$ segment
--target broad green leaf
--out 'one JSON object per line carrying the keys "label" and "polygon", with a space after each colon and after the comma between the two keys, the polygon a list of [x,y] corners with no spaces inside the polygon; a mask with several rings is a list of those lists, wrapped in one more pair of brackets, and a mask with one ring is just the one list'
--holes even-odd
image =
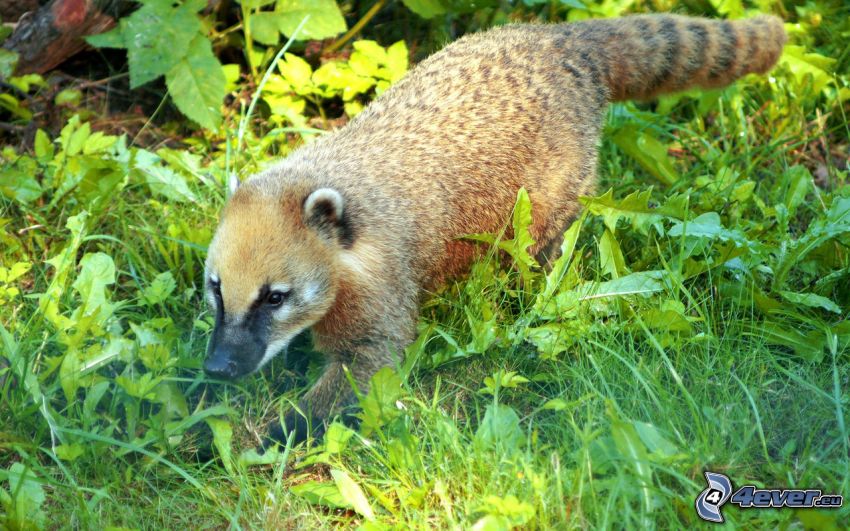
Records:
{"label": "broad green leaf", "polygon": [[84,449],[81,444],[77,443],[72,444],[66,444],[60,445],[55,448],[55,453],[58,458],[64,461],[72,462],[84,454]]}
{"label": "broad green leaf", "polygon": [[613,189],[609,189],[606,193],[600,196],[588,198],[580,198],[580,202],[584,205],[591,214],[602,216],[606,226],[611,232],[616,232],[617,222],[621,219],[630,221],[633,228],[642,234],[646,234],[650,226],[663,219],[669,219],[680,220],[685,218],[687,211],[686,196],[675,196],[662,205],[654,206],[650,204],[652,189],[634,192],[620,200],[614,198]]}
{"label": "broad green leaf", "polygon": [[232,428],[230,423],[226,420],[213,417],[208,417],[204,419],[210,428],[213,434],[213,442],[220,457],[228,473],[234,474],[232,447]]}
{"label": "broad green leaf", "polygon": [[489,404],[486,409],[484,417],[475,434],[475,440],[486,447],[494,447],[506,452],[512,452],[518,450],[526,440],[519,422],[519,418],[515,410],[504,404]]}
{"label": "broad green leaf", "polygon": [[421,17],[428,19],[446,13],[446,8],[441,0],[402,0],[405,6]]}
{"label": "broad green leaf", "polygon": [[779,60],[779,64],[788,67],[800,89],[810,89],[815,94],[819,93],[833,81],[833,76],[831,72],[836,60],[813,52],[809,52],[802,46],[788,44],[784,47],[782,55]]}
{"label": "broad green leaf", "polygon": [[632,467],[634,474],[639,480],[638,486],[642,495],[645,510],[649,510],[651,506],[652,471],[646,448],[633,424],[621,419],[614,408],[609,405],[608,412],[611,423],[611,433],[617,449],[624,462]]}
{"label": "broad green leaf", "polygon": [[121,26],[118,26],[109,31],[102,33],[90,35],[84,37],[85,41],[90,45],[96,48],[127,48]]}
{"label": "broad green leaf", "polygon": [[220,63],[212,51],[210,42],[202,35],[197,35],[192,42],[188,54],[176,63],[166,74],[166,83],[171,97],[180,111],[206,129],[215,129],[221,122],[221,107],[225,94],[226,80]]}
{"label": "broad green leaf", "polygon": [[328,453],[337,454],[341,453],[347,446],[348,442],[355,433],[353,430],[338,422],[333,422],[328,428],[324,436],[325,444],[325,449]]}
{"label": "broad green leaf", "polygon": [[14,73],[19,58],[17,53],[0,47],[0,79],[4,80],[10,78]]}
{"label": "broad green leaf", "polygon": [[106,288],[115,282],[115,266],[111,257],[103,252],[85,254],[80,263],[80,271],[72,286],[78,292],[82,305],[85,309],[85,315],[97,315],[100,319],[104,319],[112,313],[112,306],[107,296]]}
{"label": "broad green leaf", "polygon": [[25,466],[20,462],[15,462],[9,467],[7,476],[9,485],[9,489],[14,505],[13,510],[18,520],[17,524],[24,528],[30,527],[39,528],[43,525],[44,515],[41,508],[45,501],[46,497],[42,484],[33,471]]}
{"label": "broad green leaf", "polygon": [[687,222],[676,222],[668,231],[668,236],[675,238],[682,236],[711,240],[717,239],[734,243],[737,247],[750,247],[755,249],[756,245],[748,240],[742,232],[736,229],[728,229],[723,226],[719,215],[715,212],[706,212]]}
{"label": "broad green leaf", "polygon": [[818,363],[823,360],[827,345],[827,338],[822,330],[814,330],[804,333],[784,323],[780,323],[769,321],[763,325],[762,331],[764,339],[770,344],[793,349],[797,355],[807,362]]}
{"label": "broad green leaf", "polygon": [[627,272],[625,261],[621,248],[614,234],[610,229],[606,228],[601,239],[599,240],[598,247],[600,263],[600,269],[602,273],[610,276],[610,278],[618,278]]}
{"label": "broad green leaf", "polygon": [[358,415],[361,419],[361,432],[367,436],[373,431],[381,428],[400,414],[395,402],[403,395],[401,378],[390,368],[384,367],[377,372],[371,379],[368,394],[360,401],[361,411]]}
{"label": "broad green leaf", "polygon": [[488,516],[497,520],[492,522],[485,521],[486,517],[479,520],[473,527],[474,530],[506,529],[512,529],[518,526],[524,526],[530,523],[535,515],[534,506],[526,501],[520,501],[516,496],[512,495],[501,497],[494,495],[488,495],[484,499],[480,506],[476,508],[476,512],[487,512]]}
{"label": "broad green leaf", "polygon": [[198,200],[195,195],[188,187],[185,177],[169,168],[162,166],[159,157],[147,151],[140,149],[136,153],[134,169],[141,173],[152,193],[156,195],[160,195],[172,200],[182,202],[194,202]]}
{"label": "broad green leaf", "polygon": [[634,295],[640,295],[647,296],[665,289],[665,280],[669,274],[662,270],[632,273],[609,281],[598,283],[588,282],[579,286],[576,290],[580,295],[580,300],[588,300],[611,297],[618,297]]}
{"label": "broad green leaf", "polygon": [[648,130],[642,129],[632,123],[622,127],[611,137],[616,145],[635,160],[654,177],[666,185],[670,186],[677,182],[680,177],[667,154],[667,147],[651,134]]}
{"label": "broad green leaf", "polygon": [[30,172],[25,168],[18,167],[18,165],[10,165],[5,167],[0,167],[0,194],[8,198],[23,204],[31,203],[43,195],[43,188]]}
{"label": "broad green leaf", "polygon": [[334,509],[345,509],[352,508],[351,504],[342,496],[336,482],[328,482],[308,481],[303,483],[292,485],[289,489],[292,493],[303,498],[312,504],[328,507]]}
{"label": "broad green leaf", "polygon": [[812,184],[812,177],[809,170],[802,166],[796,165],[788,169],[789,184],[784,199],[784,204],[788,210],[789,219],[795,216],[797,208],[804,203],[806,197],[811,190]]}
{"label": "broad green leaf", "polygon": [[319,40],[333,37],[347,30],[344,18],[335,0],[279,0],[276,7],[276,11],[279,15],[278,20],[278,27],[281,33],[292,38],[294,32],[305,17],[309,17],[299,33],[294,37],[298,40]]}
{"label": "broad green leaf", "polygon": [[341,497],[358,513],[370,521],[375,520],[374,512],[365,495],[360,487],[345,471],[337,469],[332,469],[331,474],[339,491]]}
{"label": "broad green leaf", "polygon": [[300,95],[310,94],[313,87],[312,79],[313,71],[309,63],[299,56],[287,52],[278,63],[279,70],[282,76],[289,84],[291,89]]}
{"label": "broad green leaf", "polygon": [[409,52],[404,40],[395,43],[387,48],[386,67],[389,74],[389,81],[394,83],[402,78],[408,70],[409,64]]}
{"label": "broad green leaf", "polygon": [[566,320],[558,323],[549,323],[539,326],[526,328],[523,334],[523,338],[534,345],[542,359],[556,359],[558,355],[568,350],[581,337],[587,332],[589,326],[581,320]]}
{"label": "broad green leaf", "polygon": [[112,135],[107,135],[99,131],[97,131],[90,135],[85,141],[83,145],[83,154],[89,155],[101,153],[112,147],[117,142],[119,137]]}
{"label": "broad green leaf", "polygon": [[513,371],[501,371],[501,370],[484,379],[484,386],[480,391],[491,395],[495,394],[497,388],[515,388],[520,385],[529,382],[529,380]]}
{"label": "broad green leaf", "polygon": [[255,41],[268,46],[273,46],[278,43],[280,34],[279,29],[279,22],[280,14],[273,12],[268,12],[264,11],[252,14],[249,19],[251,36]]}
{"label": "broad green leaf", "polygon": [[773,288],[777,290],[783,288],[788,275],[793,267],[800,264],[807,255],[828,241],[845,234],[850,233],[850,197],[835,196],[825,218],[819,218],[810,224],[805,233],[798,239],[787,247],[780,256],[774,270]]}
{"label": "broad green leaf", "polygon": [[[183,419],[189,416],[188,404],[183,393],[174,381],[164,381],[155,387],[156,395],[154,401],[162,405],[169,419]],[[167,350],[163,348],[167,354]]]}
{"label": "broad green leaf", "polygon": [[828,298],[823,296],[812,293],[799,293],[787,291],[779,291],[779,294],[786,300],[792,303],[812,308],[820,308],[838,314],[842,313],[842,308]]}
{"label": "broad green leaf", "polygon": [[176,283],[171,272],[167,271],[157,275],[151,284],[144,289],[142,293],[142,297],[147,304],[151,306],[163,302],[176,288]]}
{"label": "broad green leaf", "polygon": [[570,264],[573,260],[573,256],[580,231],[586,217],[586,211],[576,220],[564,234],[563,241],[560,248],[560,255],[552,266],[551,271],[547,273],[545,287],[541,295],[538,296],[536,307],[537,311],[541,311],[543,307],[561,285],[565,277]]}
{"label": "broad green leaf", "polygon": [[632,425],[649,452],[667,458],[672,457],[679,453],[678,448],[666,438],[658,428],[651,424],[638,421],[631,421]]}
{"label": "broad green leaf", "polygon": [[34,144],[34,152],[41,163],[47,162],[53,158],[55,151],[53,144],[49,137],[42,129],[38,129],[36,132]]}
{"label": "broad green leaf", "polygon": [[[127,51],[130,74],[131,88],[136,88],[174,69],[190,55],[197,55],[197,49],[202,46],[201,39],[209,49],[209,42],[202,33],[203,29],[190,1],[174,8],[169,1],[156,0],[146,2],[137,10],[119,22]],[[196,98],[198,94],[194,93],[186,97]],[[169,86],[174,98],[175,91]]]}

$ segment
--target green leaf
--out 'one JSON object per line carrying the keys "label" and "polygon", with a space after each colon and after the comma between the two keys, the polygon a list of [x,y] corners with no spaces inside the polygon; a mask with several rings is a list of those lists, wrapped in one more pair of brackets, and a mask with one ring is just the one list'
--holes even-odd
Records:
{"label": "green leaf", "polygon": [[277,44],[280,36],[279,27],[279,20],[280,16],[278,13],[265,11],[252,14],[249,19],[251,37],[256,41],[264,45],[273,46]]}
{"label": "green leaf", "polygon": [[348,442],[355,433],[353,430],[338,422],[333,422],[328,428],[324,436],[325,442],[325,449],[328,453],[337,454],[341,453],[347,446]]}
{"label": "green leaf", "polygon": [[309,94],[312,90],[313,86],[312,78],[313,74],[313,70],[309,63],[299,56],[290,53],[286,53],[283,59],[278,62],[278,67],[282,76],[289,84],[292,90],[301,95]]}
{"label": "green leaf", "polygon": [[571,263],[580,231],[586,217],[586,213],[583,213],[569,228],[564,234],[563,241],[560,248],[560,255],[553,264],[551,270],[546,276],[546,281],[544,290],[538,297],[535,309],[539,313],[548,302],[552,296],[560,287],[566,276],[567,271]]}
{"label": "green leaf", "polygon": [[166,74],[166,83],[170,94],[178,109],[188,117],[207,129],[215,129],[221,122],[221,105],[225,95],[226,80],[220,63],[213,53],[210,42],[202,35],[197,35],[192,42],[188,55],[177,62]]}
{"label": "green leaf", "polygon": [[19,58],[17,53],[8,50],[4,48],[0,48],[0,79],[6,80],[13,75]]}
{"label": "green leaf", "polygon": [[20,203],[26,204],[34,201],[43,195],[43,190],[40,184],[26,168],[22,168],[17,165],[11,165],[6,167],[0,166],[0,194]]}
{"label": "green leaf", "polygon": [[210,428],[213,434],[213,442],[220,457],[226,469],[229,474],[234,474],[232,447],[232,428],[230,423],[226,420],[213,417],[208,417],[204,419]]}
{"label": "green leaf", "polygon": [[811,90],[814,94],[818,94],[826,88],[833,80],[832,70],[836,60],[813,52],[809,52],[802,46],[788,44],[784,47],[782,55],[779,60],[779,64],[790,70],[799,89],[804,90]]}
{"label": "green leaf", "polygon": [[580,198],[580,202],[584,205],[591,214],[602,216],[606,227],[613,232],[616,232],[617,223],[621,218],[631,222],[633,228],[642,234],[646,234],[649,227],[663,219],[671,219],[680,220],[686,217],[686,196],[675,196],[662,205],[654,206],[650,205],[652,189],[634,192],[620,200],[614,198],[613,189],[609,189],[606,193],[600,196],[589,198]]}
{"label": "green leaf", "polygon": [[189,188],[184,177],[171,169],[161,165],[159,157],[147,151],[139,149],[136,153],[134,169],[142,174],[148,186],[153,194],[162,196],[175,201],[184,202],[196,202],[197,198]]}
{"label": "green leaf", "polygon": [[96,48],[127,48],[124,39],[124,34],[120,26],[112,29],[113,30],[98,34],[86,36],[84,38],[87,43]]}
{"label": "green leaf", "polygon": [[143,290],[142,295],[145,302],[150,306],[163,302],[176,288],[176,282],[171,272],[167,271],[157,275],[151,284]]}
{"label": "green leaf", "polygon": [[310,16],[295,39],[300,40],[319,40],[329,38],[347,30],[345,20],[335,0],[279,0],[275,10],[279,14],[278,21],[278,27],[281,33],[291,38],[294,32],[305,17]]}
{"label": "green leaf", "polygon": [[7,476],[13,503],[12,511],[18,519],[17,523],[23,528],[34,527],[39,528],[43,525],[44,515],[41,510],[41,506],[45,503],[46,497],[42,484],[33,471],[19,462],[15,462],[9,467]]}
{"label": "green leaf", "polygon": [[332,469],[331,474],[339,491],[340,495],[345,501],[349,505],[358,513],[370,521],[376,520],[373,510],[360,486],[343,470]]}
{"label": "green leaf", "polygon": [[[210,43],[202,33],[203,29],[191,2],[172,9],[172,2],[165,0],[146,1],[136,12],[121,20],[120,27],[127,49],[130,74],[131,88],[135,88],[173,70],[189,55],[198,54],[197,49],[202,46],[200,40],[205,41],[207,50]],[[173,96],[175,91],[169,86]],[[194,93],[189,97],[197,97]]]}
{"label": "green leaf", "polygon": [[43,163],[47,162],[53,158],[55,150],[52,142],[46,133],[42,129],[38,129],[36,132],[34,144],[34,151],[39,161]]}
{"label": "green leaf", "polygon": [[55,453],[58,458],[64,461],[73,462],[84,453],[84,449],[81,444],[77,443],[72,444],[66,444],[60,445],[55,448]]}
{"label": "green leaf", "polygon": [[320,505],[336,509],[345,509],[352,508],[351,504],[344,498],[335,482],[327,482],[307,481],[307,482],[291,486],[289,490],[294,494],[303,498],[313,505]]}
{"label": "green leaf", "polygon": [[404,40],[395,43],[387,48],[386,61],[386,67],[389,74],[389,81],[394,83],[402,78],[408,70],[409,66],[409,52]]}
{"label": "green leaf", "polygon": [[631,423],[643,443],[650,452],[666,458],[674,457],[679,452],[677,447],[667,439],[657,427],[651,424],[638,421],[632,421]]}
{"label": "green leaf", "polygon": [[612,137],[615,144],[627,154],[633,158],[654,177],[666,185],[670,186],[676,183],[680,177],[669,158],[666,145],[650,134],[648,130],[642,129],[632,123],[620,128]]}
{"label": "green leaf", "polygon": [[395,402],[403,395],[401,378],[390,368],[384,367],[377,372],[371,379],[368,394],[360,401],[361,411],[358,415],[362,420],[361,425],[361,432],[367,436],[374,430],[381,428],[400,414]]}
{"label": "green leaf", "polygon": [[788,246],[787,250],[781,254],[774,269],[773,287],[778,290],[783,287],[788,275],[793,267],[801,263],[807,255],[828,241],[844,234],[850,233],[850,197],[835,197],[825,218],[819,218],[810,224],[805,233],[797,240]]}
{"label": "green leaf", "polygon": [[750,242],[742,232],[736,229],[727,229],[722,224],[719,214],[715,212],[706,212],[687,222],[676,222],[668,231],[668,236],[675,238],[683,236],[697,239],[726,241],[734,243],[736,247],[747,247],[754,251],[759,247],[754,242]]}
{"label": "green leaf", "polygon": [[608,412],[611,423],[611,433],[617,449],[623,461],[631,466],[635,475],[639,480],[638,487],[641,491],[645,509],[651,509],[651,497],[650,490],[652,486],[652,471],[648,454],[644,445],[634,425],[620,418],[614,408],[609,406]]}
{"label": "green leaf", "polygon": [[516,451],[521,447],[525,440],[516,411],[507,405],[499,404],[490,404],[485,411],[485,415],[475,434],[475,440],[486,447],[496,448],[506,452]]}
{"label": "green leaf", "polygon": [[405,6],[421,17],[428,19],[446,13],[446,8],[441,0],[402,0]]}
{"label": "green leaf", "polygon": [[598,283],[589,282],[581,285],[575,290],[580,293],[580,300],[588,300],[612,297],[619,297],[633,295],[640,295],[647,296],[665,289],[664,279],[670,274],[663,270],[657,270],[632,273],[609,281]]}
{"label": "green leaf", "polygon": [[618,242],[612,231],[606,227],[602,237],[599,241],[598,246],[600,265],[600,270],[612,278],[618,278],[627,272],[625,261],[622,251]]}
{"label": "green leaf", "polygon": [[79,107],[82,97],[82,91],[75,89],[64,89],[57,94],[54,99],[54,104],[58,106],[64,105],[74,107]]}
{"label": "green leaf", "polygon": [[841,307],[828,298],[823,296],[812,293],[798,293],[786,291],[779,291],[779,294],[786,300],[794,304],[800,305],[812,308],[820,308],[838,314],[842,313]]}
{"label": "green leaf", "polygon": [[104,253],[87,253],[80,262],[80,272],[72,286],[78,293],[86,314],[90,315],[95,314],[102,319],[112,314],[112,306],[106,293],[106,287],[115,283],[115,266],[111,257]]}

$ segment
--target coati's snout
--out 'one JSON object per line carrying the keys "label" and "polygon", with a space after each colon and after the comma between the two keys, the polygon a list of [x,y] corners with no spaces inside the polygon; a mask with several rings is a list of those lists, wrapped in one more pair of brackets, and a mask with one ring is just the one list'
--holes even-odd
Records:
{"label": "coati's snout", "polygon": [[[218,379],[232,380],[251,373],[259,369],[265,361],[264,357],[269,348],[267,323],[263,323],[263,315],[256,315],[249,319],[243,319],[239,322],[226,324],[223,317],[217,316],[215,327],[208,346],[204,369],[207,374]],[[269,357],[273,356],[277,352],[272,352]]]}

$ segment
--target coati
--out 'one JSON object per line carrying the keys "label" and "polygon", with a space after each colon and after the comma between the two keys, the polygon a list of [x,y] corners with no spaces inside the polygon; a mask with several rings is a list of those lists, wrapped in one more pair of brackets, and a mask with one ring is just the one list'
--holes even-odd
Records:
{"label": "coati", "polygon": [[671,15],[639,15],[622,18],[547,25],[511,25],[463,37],[427,59],[378,98],[346,126],[294,151],[288,158],[232,190],[208,252],[205,281],[209,305],[215,312],[215,324],[204,367],[210,375],[230,379],[259,370],[300,332],[311,327],[314,345],[328,357],[324,372],[299,403],[270,434],[273,441],[294,430],[296,442],[305,438],[309,423],[317,434],[325,420],[355,400],[345,367],[365,394],[371,376],[381,367],[393,365],[414,336],[420,294],[467,270],[481,250],[480,244],[459,238],[470,233],[498,232],[509,218],[520,186],[527,190],[533,206],[532,233],[538,255],[553,258],[568,223],[579,211],[578,197],[591,193],[596,179],[597,147],[605,104],[628,99],[647,100],[657,95],[693,87],[721,87],[750,72],[764,73],[774,65],[786,40],[781,19],[769,15],[731,22]]}

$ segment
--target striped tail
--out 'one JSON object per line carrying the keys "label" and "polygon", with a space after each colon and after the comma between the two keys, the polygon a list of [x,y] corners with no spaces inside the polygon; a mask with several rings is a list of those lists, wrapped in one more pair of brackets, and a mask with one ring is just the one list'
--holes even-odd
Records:
{"label": "striped tail", "polygon": [[595,20],[582,23],[587,42],[602,52],[610,101],[616,101],[632,99],[647,100],[659,95],[695,87],[711,88],[724,86],[749,73],[765,73],[775,64],[787,39],[781,18],[764,15],[749,19],[733,21],[707,19],[674,15],[640,15],[607,20]]}

